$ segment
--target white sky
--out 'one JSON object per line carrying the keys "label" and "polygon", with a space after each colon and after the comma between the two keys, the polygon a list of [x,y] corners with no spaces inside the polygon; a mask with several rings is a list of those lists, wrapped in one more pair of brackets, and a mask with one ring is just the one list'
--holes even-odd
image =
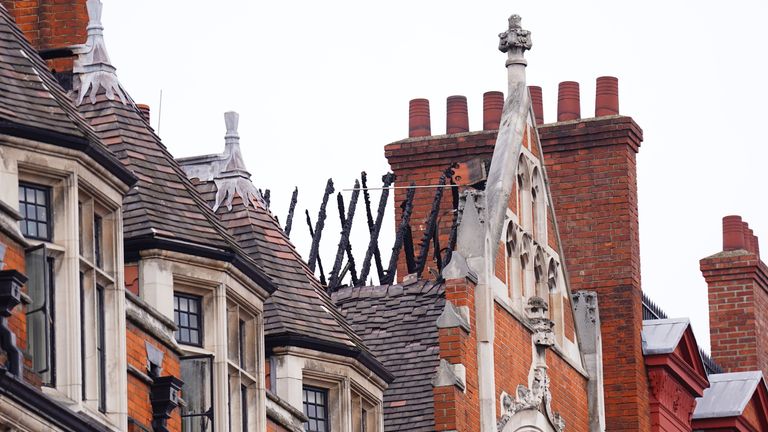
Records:
{"label": "white sky", "polygon": [[[314,220],[326,179],[332,175],[339,189],[350,187],[361,170],[367,170],[373,186],[388,169],[382,146],[407,136],[408,100],[422,96],[431,100],[433,134],[445,132],[445,97],[459,93],[469,98],[470,130],[482,129],[482,92],[506,89],[505,55],[497,51],[498,34],[507,28],[507,17],[514,12],[523,16],[522,26],[532,32],[533,50],[528,53],[528,84],[543,86],[546,122],[555,121],[558,82],[572,79],[581,83],[582,117],[591,117],[594,111],[594,83],[597,76],[611,75],[619,77],[621,114],[632,116],[645,132],[638,162],[643,289],[671,316],[690,316],[699,344],[709,346],[706,285],[698,269],[699,259],[721,250],[721,217],[740,213],[760,237],[768,240],[768,209],[762,200],[768,180],[765,133],[768,68],[765,61],[767,1],[654,1],[530,1],[526,2],[430,0],[371,2],[330,0],[322,1],[104,1],[105,38],[120,80],[137,102],[152,105],[152,124],[157,126],[160,90],[163,94],[160,134],[171,152],[178,157],[223,151],[223,111],[238,110],[244,157],[257,186],[272,189],[272,208],[283,223],[293,186],[300,188],[293,238],[303,255],[309,248],[302,210],[309,208]],[[333,200],[322,255],[331,261],[338,235],[338,221]],[[393,235],[382,235],[382,249],[389,249]],[[365,245],[358,240],[355,253],[361,262]],[[360,212],[355,227],[365,226]]]}

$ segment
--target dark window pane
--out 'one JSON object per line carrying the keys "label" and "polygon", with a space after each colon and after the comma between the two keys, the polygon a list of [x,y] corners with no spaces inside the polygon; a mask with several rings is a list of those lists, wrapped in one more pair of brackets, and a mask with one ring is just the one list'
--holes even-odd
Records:
{"label": "dark window pane", "polygon": [[176,333],[176,338],[179,343],[198,345],[202,345],[202,317],[199,313],[200,309],[201,298],[196,296],[191,296],[183,294],[174,294],[174,319],[178,329]]}
{"label": "dark window pane", "polygon": [[20,224],[22,232],[27,237],[45,240],[50,240],[52,230],[49,225],[50,221],[50,188],[37,186],[26,184],[20,184],[19,189],[19,209],[23,219]]}
{"label": "dark window pane", "polygon": [[304,400],[303,407],[304,414],[308,417],[308,421],[304,425],[305,430],[309,432],[328,432],[328,424],[326,421],[328,413],[328,408],[325,402],[327,399],[327,390],[320,388],[308,386],[304,386],[303,391]]}
{"label": "dark window pane", "polygon": [[38,237],[37,230],[37,224],[34,222],[27,222],[27,226],[28,236],[31,237]]}

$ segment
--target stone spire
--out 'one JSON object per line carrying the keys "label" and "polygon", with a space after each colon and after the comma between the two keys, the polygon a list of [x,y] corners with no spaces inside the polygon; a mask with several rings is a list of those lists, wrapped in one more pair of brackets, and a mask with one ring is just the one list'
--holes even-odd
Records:
{"label": "stone spire", "polygon": [[76,58],[73,71],[77,78],[75,85],[78,94],[76,104],[80,105],[84,99],[86,94],[90,92],[89,96],[91,103],[95,103],[98,92],[101,87],[105,88],[107,98],[111,100],[117,95],[124,104],[128,103],[126,96],[120,85],[116,73],[116,68],[111,64],[104,40],[101,19],[103,6],[101,0],[88,0],[86,5],[89,17],[89,23],[87,27],[87,39],[86,43],[75,48]]}
{"label": "stone spire", "polygon": [[517,161],[520,155],[523,138],[526,128],[530,102],[529,93],[526,84],[524,51],[531,48],[530,33],[520,27],[520,16],[512,15],[509,19],[509,29],[499,35],[501,39],[499,49],[509,55],[506,64],[508,72],[508,96],[505,102],[484,193],[485,198],[484,213],[485,224],[483,246],[482,269],[478,268],[479,280],[477,291],[478,300],[476,304],[477,314],[478,364],[481,432],[495,431],[497,426],[495,415],[496,392],[494,372],[494,297],[491,285],[495,272],[495,261],[507,211],[509,199],[516,176]]}

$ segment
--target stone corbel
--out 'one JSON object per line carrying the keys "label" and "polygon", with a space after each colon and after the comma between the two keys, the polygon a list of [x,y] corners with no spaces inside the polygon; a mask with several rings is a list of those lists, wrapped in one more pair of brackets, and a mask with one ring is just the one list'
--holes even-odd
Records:
{"label": "stone corbel", "polygon": [[464,392],[466,389],[466,367],[462,364],[452,364],[442,358],[435,374],[431,382],[434,387],[455,386]]}
{"label": "stone corbel", "polygon": [[465,306],[456,307],[451,301],[446,301],[443,311],[437,320],[437,328],[451,328],[460,327],[467,333],[469,333],[471,329],[469,319],[469,308]]}

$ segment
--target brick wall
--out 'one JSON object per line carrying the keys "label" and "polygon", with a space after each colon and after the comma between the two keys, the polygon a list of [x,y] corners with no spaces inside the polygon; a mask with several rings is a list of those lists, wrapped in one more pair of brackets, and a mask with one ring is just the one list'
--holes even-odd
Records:
{"label": "brick wall", "polygon": [[[452,364],[462,363],[466,369],[466,391],[462,392],[457,386],[434,387],[435,411],[435,431],[476,431],[480,429],[477,363],[477,346],[476,329],[474,324],[469,334],[459,328],[444,328],[439,330],[440,358],[445,360]],[[445,282],[445,292],[446,300],[452,302],[456,307],[467,306],[470,312],[470,322],[475,324],[475,303],[474,298],[475,284],[464,279],[454,279]]]}
{"label": "brick wall", "polygon": [[[41,50],[60,48],[83,43],[86,41],[86,30],[88,19],[85,0],[0,0],[14,18],[25,36],[36,49]],[[52,69],[60,72],[72,70],[74,57],[55,59],[47,62]]]}
{"label": "brick wall", "polygon": [[[164,353],[162,367],[162,376],[169,376],[181,377],[179,360],[177,355],[166,347],[158,342],[151,336],[133,324],[128,321],[126,334],[127,342],[126,346],[128,358],[128,364],[137,370],[146,374],[148,365],[146,343],[148,342]],[[150,401],[150,386],[136,374],[128,373],[128,415],[132,422],[151,431],[152,409]],[[168,422],[168,430],[173,431],[181,431],[180,414],[180,409],[176,408]]]}
{"label": "brick wall", "polygon": [[267,419],[267,432],[289,432],[288,429],[284,428],[283,426],[278,424],[274,422],[271,419]]}
{"label": "brick wall", "polygon": [[607,430],[649,430],[648,413],[648,386],[642,354],[641,331],[642,327],[640,273],[639,236],[635,157],[642,140],[642,131],[630,117],[611,116],[584,120],[577,120],[540,126],[539,130],[572,291],[592,290],[598,293],[602,329],[606,416]]}
{"label": "brick wall", "polygon": [[[417,185],[437,185],[443,171],[454,163],[460,163],[480,157],[489,159],[492,154],[497,131],[484,131],[438,136],[411,138],[390,144],[385,147],[385,153],[392,171],[396,176],[395,186],[407,186],[413,183]],[[415,191],[414,204],[410,222],[417,255],[419,243],[425,230],[435,194],[435,188],[420,188]],[[439,216],[439,238],[441,247],[447,246],[453,219],[453,203],[450,189],[445,189],[441,202]],[[395,189],[394,198],[396,228],[402,217],[401,203],[406,199],[407,189]],[[401,253],[397,267],[398,281],[408,274],[404,253]],[[427,261],[427,267],[434,266],[430,257]],[[425,268],[424,276],[429,275]]]}
{"label": "brick wall", "polygon": [[[724,251],[701,260],[700,267],[708,286],[708,295],[710,311],[710,325],[712,358],[728,372],[762,370],[764,375],[768,375],[768,268],[760,259],[758,242],[738,216],[729,216],[724,219]],[[736,243],[730,241],[736,233]],[[735,233],[730,228],[735,226]]]}

